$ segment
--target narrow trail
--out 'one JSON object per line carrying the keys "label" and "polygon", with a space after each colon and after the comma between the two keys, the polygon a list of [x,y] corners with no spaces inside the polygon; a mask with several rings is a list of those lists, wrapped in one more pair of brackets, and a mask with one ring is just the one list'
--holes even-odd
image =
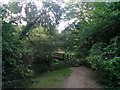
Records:
{"label": "narrow trail", "polygon": [[64,82],[63,88],[102,88],[97,82],[96,84],[97,78],[96,73],[92,70],[84,66],[80,66],[82,67],[74,67],[70,69],[72,69],[72,73]]}

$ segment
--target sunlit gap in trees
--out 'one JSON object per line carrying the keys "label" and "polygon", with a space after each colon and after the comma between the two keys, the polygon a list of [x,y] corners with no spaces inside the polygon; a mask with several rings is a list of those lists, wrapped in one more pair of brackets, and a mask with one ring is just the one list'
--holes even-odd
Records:
{"label": "sunlit gap in trees", "polygon": [[59,34],[60,33],[68,26],[68,25],[73,23],[77,18],[73,18],[73,19],[67,21],[63,20],[61,21],[57,28]]}

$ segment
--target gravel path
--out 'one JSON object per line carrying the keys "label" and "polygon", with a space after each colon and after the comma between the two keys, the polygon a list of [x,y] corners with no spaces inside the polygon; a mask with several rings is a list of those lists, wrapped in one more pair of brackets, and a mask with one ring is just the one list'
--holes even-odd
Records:
{"label": "gravel path", "polygon": [[97,82],[96,84],[97,78],[96,73],[92,70],[84,66],[80,66],[82,67],[77,67],[71,68],[72,70],[72,74],[64,81],[64,85],[63,88],[101,88],[101,87]]}

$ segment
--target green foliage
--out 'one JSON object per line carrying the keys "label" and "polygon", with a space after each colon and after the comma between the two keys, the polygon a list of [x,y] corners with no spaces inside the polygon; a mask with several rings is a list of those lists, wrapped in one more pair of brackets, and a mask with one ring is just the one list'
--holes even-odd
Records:
{"label": "green foliage", "polygon": [[36,5],[34,3],[30,2],[26,4],[25,8],[26,20],[28,22],[29,22],[34,19],[37,15],[37,11],[38,13]]}
{"label": "green foliage", "polygon": [[[39,73],[47,71],[52,67],[50,67],[52,59],[51,54],[56,50],[57,50],[60,45],[58,45],[59,43],[57,35],[56,36],[57,31],[55,31],[56,24],[58,24],[62,14],[63,10],[57,3],[53,2],[45,2],[41,3],[44,4],[41,9],[37,7],[35,3],[31,2],[27,2],[25,3],[20,1],[21,2],[11,2],[7,5],[0,5],[0,13],[1,13],[0,17],[2,17],[1,21],[3,22],[2,28],[3,32],[2,31],[3,40],[3,44],[2,42],[3,48],[3,86],[10,87],[14,87],[15,83],[17,80],[24,79],[35,75],[38,71]],[[27,34],[30,36],[30,37],[20,40],[19,37],[20,32],[24,29],[24,26],[21,25],[20,21],[27,21],[27,26],[25,26],[25,28],[27,27],[27,29],[31,29],[31,32]],[[25,16],[21,16],[21,10],[25,9]],[[22,6],[23,4],[24,3],[24,7]],[[40,9],[39,11],[37,10]]]}
{"label": "green foliage", "polygon": [[[10,23],[3,22],[2,31],[3,42],[2,43],[3,48],[2,51],[2,58],[3,56],[2,60],[3,74],[3,86],[6,85],[7,82],[9,86],[12,86],[13,83],[9,81],[13,81],[15,80],[24,78],[29,77],[33,75],[33,71],[30,68],[30,64],[26,62],[30,62],[29,61],[26,57],[26,55],[32,55],[30,48],[29,48],[25,42],[26,41],[21,41],[18,39],[18,35],[20,31],[20,30],[17,26],[15,29],[14,25],[8,24]],[[8,83],[9,82],[11,83]]]}
{"label": "green foliage", "polygon": [[101,56],[103,43],[101,43],[93,45],[90,51],[90,55],[85,59],[87,59],[87,63],[91,65],[91,67],[97,70],[101,71],[102,70],[102,66],[103,60]]}
{"label": "green foliage", "polygon": [[[120,2],[112,3],[104,3],[106,2],[100,3],[96,3],[82,3],[81,7],[78,7],[74,5],[80,12],[79,16],[77,16],[78,20],[79,23],[75,24],[74,22],[72,26],[76,27],[71,29],[70,28],[66,28],[66,30],[62,32],[65,36],[64,35],[65,41],[65,43],[67,47],[67,50],[65,51],[71,52],[75,52],[75,55],[73,56],[77,57],[82,64],[86,64],[90,66],[97,71],[104,72],[106,73],[108,81],[109,83],[109,81],[116,85],[119,85],[119,80],[120,72],[119,74],[120,67],[119,69],[120,64],[118,59],[116,62],[116,57],[120,57],[120,36],[119,38],[120,32],[119,28],[120,24],[120,10],[119,8]],[[71,11],[70,14],[72,11],[72,10],[69,11]],[[76,12],[78,13],[77,10]],[[70,7],[66,7],[68,8]],[[71,6],[70,8],[71,10]],[[82,11],[82,15],[81,13]],[[69,25],[68,27],[70,27]],[[68,17],[69,19],[69,16]]]}
{"label": "green foliage", "polygon": [[120,55],[119,51],[120,49],[119,50],[120,46],[119,37],[117,36],[116,38],[112,39],[109,45],[108,45],[101,43],[96,44],[91,48],[89,56],[85,59],[87,59],[87,63],[89,63],[93,69],[97,70],[98,71],[104,72],[108,75],[107,79],[108,77],[108,80],[112,82],[113,84],[113,82],[117,85],[119,85],[120,81],[119,83],[120,75],[120,71],[119,73],[120,67],[120,59],[119,55]]}
{"label": "green foliage", "polygon": [[51,67],[50,71],[51,70],[59,70],[59,69],[71,67],[70,63],[64,61],[60,61],[55,59],[56,60],[52,60]]}
{"label": "green foliage", "polygon": [[[78,57],[86,57],[88,55],[88,51],[91,49],[92,45],[98,42],[109,43],[110,39],[114,38],[115,37],[120,34],[119,25],[120,25],[119,20],[120,20],[119,17],[120,13],[119,9],[114,9],[114,10],[110,7],[114,5],[115,8],[115,3],[91,3],[89,6],[89,3],[82,3],[82,7],[77,9],[83,12],[82,16],[81,17],[81,12],[78,19],[80,23],[74,24],[75,29],[69,30],[70,29],[66,29],[63,33],[67,33],[65,35],[67,34],[66,38],[69,38],[66,40],[66,44],[69,45],[68,48],[69,46],[68,51],[70,47],[71,50],[72,48],[72,51],[78,52]],[[120,3],[118,2],[117,4],[119,5]],[[87,19],[87,21],[85,17],[89,18]]]}
{"label": "green foliage", "polygon": [[9,9],[11,12],[12,13],[16,14],[21,13],[22,9],[22,5],[21,7],[19,2],[9,2]]}
{"label": "green foliage", "polygon": [[107,61],[106,63],[105,61],[106,68],[105,66],[105,71],[107,71],[108,75],[110,80],[114,80],[114,82],[117,82],[115,83],[120,84],[120,80],[119,82],[120,78],[120,71],[119,73],[120,67],[120,57],[116,57],[112,59]]}
{"label": "green foliage", "polygon": [[51,66],[53,60],[52,55],[53,52],[57,51],[57,50],[60,45],[58,39],[58,38],[55,34],[54,36],[50,34],[47,32],[46,31],[44,28],[41,27],[37,27],[35,28],[29,32],[29,35],[31,40],[33,44],[32,44],[29,42],[28,42],[31,47],[32,45],[34,56],[34,60],[33,64],[34,64],[35,71],[40,72],[44,72],[50,70]]}
{"label": "green foliage", "polygon": [[[58,25],[60,20],[61,20],[62,12],[63,14],[64,10],[58,3],[54,2],[42,2],[43,5],[42,6],[40,10],[36,12],[37,8],[38,9],[34,3],[28,3],[25,8],[25,12],[27,17],[26,20],[29,21],[23,31],[21,32],[20,36],[21,40],[29,31],[34,26],[40,26],[44,28],[47,32],[54,35],[56,26]],[[30,10],[30,11],[27,10],[31,9]]]}

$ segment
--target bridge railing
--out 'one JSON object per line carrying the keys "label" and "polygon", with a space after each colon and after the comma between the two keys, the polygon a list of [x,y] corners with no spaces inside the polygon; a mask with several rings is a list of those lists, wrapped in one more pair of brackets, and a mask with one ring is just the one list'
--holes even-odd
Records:
{"label": "bridge railing", "polygon": [[52,57],[57,59],[61,61],[64,61],[68,63],[73,66],[79,66],[79,64],[75,61],[80,61],[78,59],[74,58],[70,55],[62,53],[56,53],[52,54]]}
{"label": "bridge railing", "polygon": [[66,60],[74,60],[74,58],[70,55],[62,53],[55,53],[53,54],[52,55],[53,59],[54,58]]}

